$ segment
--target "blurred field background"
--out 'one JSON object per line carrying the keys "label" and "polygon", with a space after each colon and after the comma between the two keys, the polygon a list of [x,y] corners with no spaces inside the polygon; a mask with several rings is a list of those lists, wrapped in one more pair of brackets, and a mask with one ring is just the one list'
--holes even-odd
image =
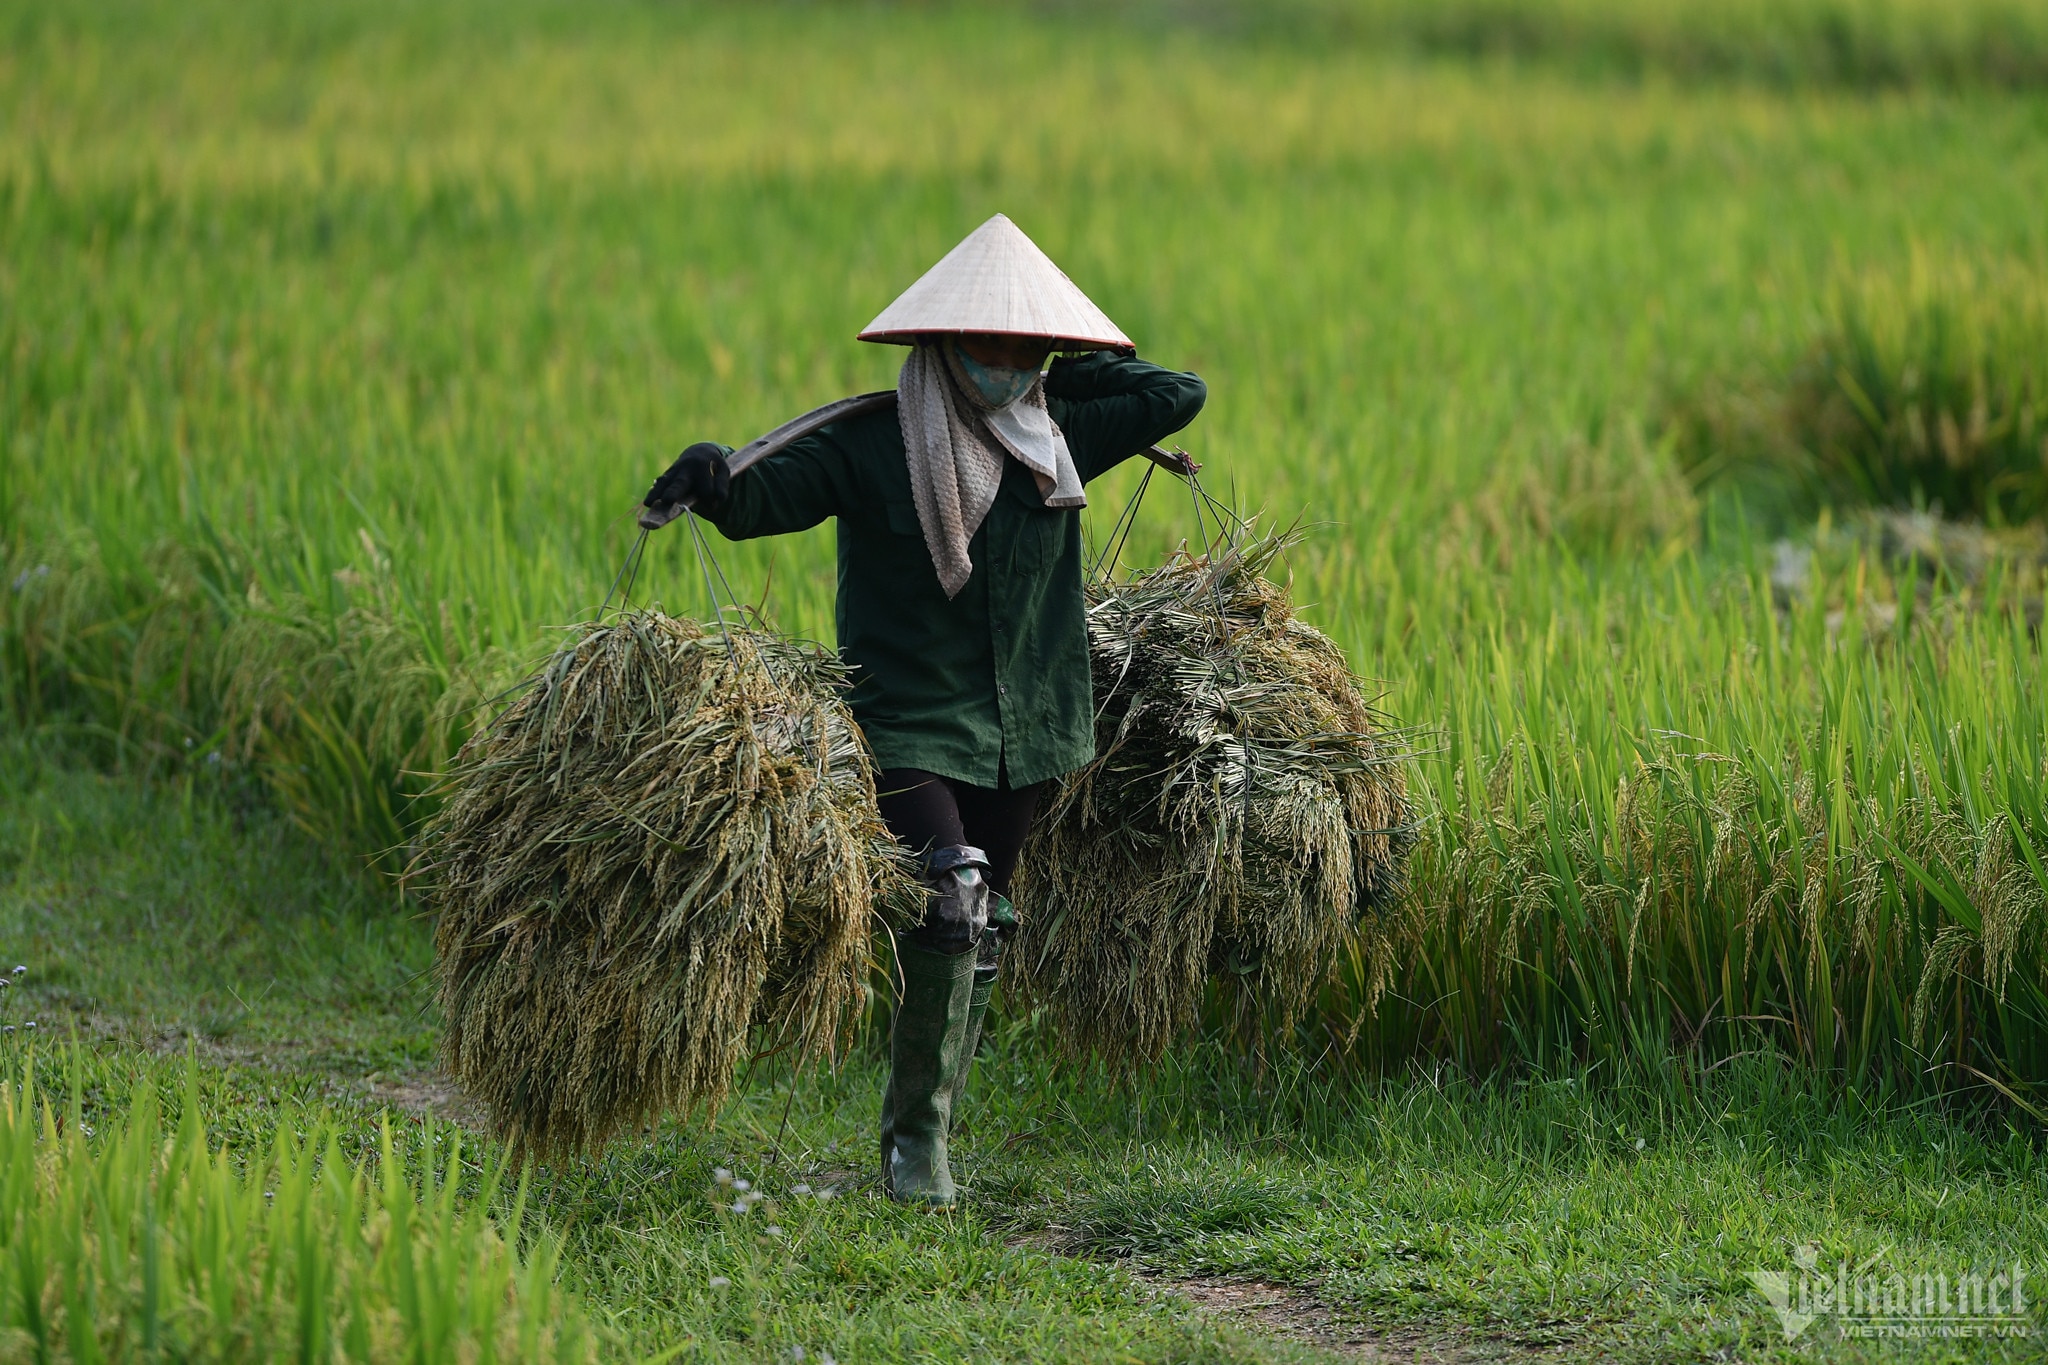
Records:
{"label": "blurred field background", "polygon": [[[1187,442],[1242,507],[1315,527],[1292,563],[1297,594],[1415,732],[1429,824],[1406,911],[1366,933],[1322,1020],[1358,1060],[1720,1057],[1768,1046],[1820,1074],[1913,1092],[2048,1081],[2039,553],[2047,347],[2043,22],[2033,6],[1656,4],[1406,5],[1072,9],[380,5],[326,7],[10,6],[0,96],[3,699],[12,725],[63,731],[106,763],[157,770],[203,765],[262,782],[322,840],[396,868],[421,809],[407,798],[460,739],[475,705],[605,594],[647,479],[689,440],[741,441],[805,406],[891,382],[899,354],[849,339],[878,306],[988,212],[1009,211],[1161,361],[1203,372],[1214,397]],[[788,629],[830,638],[831,531],[724,550],[735,580]],[[1916,502],[2005,535],[1961,571],[1855,531],[1868,504]],[[700,581],[680,539],[656,546],[642,594],[702,610]],[[1141,520],[1135,562],[1191,533],[1165,497]],[[1387,995],[1364,990],[1374,952],[1403,965]],[[1096,495],[1097,525],[1118,508],[1128,476]]]}
{"label": "blurred field background", "polygon": [[[901,352],[854,343],[857,328],[975,223],[1007,211],[1159,361],[1205,375],[1211,404],[1185,438],[1217,490],[1270,523],[1311,526],[1291,565],[1296,595],[1413,733],[1427,827],[1403,910],[1368,926],[1300,1043],[1342,1073],[1584,1069],[1662,1086],[1783,1064],[1795,1086],[1865,1100],[1981,1100],[2027,1124],[2048,1104],[2048,711],[2040,651],[2048,461],[2048,12],[2020,0],[1488,0],[988,6],[341,3],[312,7],[0,1],[0,702],[7,730],[88,763],[278,807],[345,862],[402,867],[426,783],[488,698],[606,594],[648,479],[691,440],[742,441],[809,405],[892,383]],[[719,551],[737,586],[787,629],[830,639],[833,542],[825,529]],[[657,540],[639,591],[683,611],[707,606],[685,543]],[[1145,563],[1193,531],[1177,498],[1150,500],[1127,558]],[[1100,531],[1136,482],[1125,470],[1092,495]]]}

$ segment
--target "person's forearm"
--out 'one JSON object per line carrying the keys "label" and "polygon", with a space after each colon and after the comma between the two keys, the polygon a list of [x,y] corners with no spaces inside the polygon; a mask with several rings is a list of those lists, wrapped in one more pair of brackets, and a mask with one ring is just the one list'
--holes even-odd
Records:
{"label": "person's forearm", "polygon": [[840,500],[832,478],[824,467],[826,453],[806,441],[735,473],[724,501],[702,513],[727,539],[740,540],[805,530],[838,513]]}
{"label": "person's forearm", "polygon": [[1048,397],[1078,402],[1136,393],[1178,379],[1176,373],[1151,362],[1113,352],[1092,352],[1079,357],[1064,357],[1054,362],[1045,379],[1045,392]]}
{"label": "person's forearm", "polygon": [[1197,375],[1170,370],[1129,357],[1092,358],[1066,366],[1058,387],[1048,380],[1047,392],[1061,404],[1058,417],[1067,433],[1078,473],[1086,482],[1186,426],[1198,415],[1206,399],[1206,386]]}

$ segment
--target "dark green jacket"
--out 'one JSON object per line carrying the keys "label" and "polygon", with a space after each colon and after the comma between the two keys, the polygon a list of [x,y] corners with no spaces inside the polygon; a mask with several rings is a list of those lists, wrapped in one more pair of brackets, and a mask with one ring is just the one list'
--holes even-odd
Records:
{"label": "dark green jacket", "polygon": [[[974,574],[950,602],[938,581],[914,506],[898,419],[894,408],[829,426],[733,478],[729,498],[707,518],[734,540],[795,531],[838,517],[837,631],[842,656],[854,669],[850,702],[881,768],[915,767],[981,787],[1029,785],[1079,768],[1093,757],[1091,682],[1085,624],[1079,511],[1045,509],[1034,479],[1019,461],[1007,459],[1001,491],[969,545]],[[1079,474],[1085,482],[1191,422],[1207,396],[1201,379],[1130,358],[1101,352],[1055,363],[1045,383],[1050,414],[1063,430]]]}

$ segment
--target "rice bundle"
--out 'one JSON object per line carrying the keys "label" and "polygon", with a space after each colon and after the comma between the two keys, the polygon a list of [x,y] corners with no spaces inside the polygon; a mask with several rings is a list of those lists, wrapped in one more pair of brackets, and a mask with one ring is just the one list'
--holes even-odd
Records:
{"label": "rice bundle", "polygon": [[824,652],[752,630],[711,631],[649,610],[586,626],[456,758],[430,831],[425,869],[438,914],[436,970],[449,1068],[510,1142],[543,1156],[595,1150],[617,1132],[669,1110],[716,1109],[752,1039],[828,1054],[846,1043],[861,1000],[876,906],[915,903],[915,891],[875,807],[871,757],[838,692],[843,670]]}
{"label": "rice bundle", "polygon": [[1339,949],[1397,895],[1414,830],[1398,741],[1386,732],[1335,644],[1293,616],[1287,593],[1262,575],[1290,538],[1269,535],[1212,556],[1182,555],[1125,583],[1092,585],[1088,610],[1098,758],[1065,782],[1027,850],[1017,899],[1025,921],[1016,960],[1024,995],[1044,1004],[1070,1048],[1128,1060],[1154,1060],[1197,1016],[1205,983],[1213,976],[1229,981],[1239,1027],[1293,1025],[1333,966]]}

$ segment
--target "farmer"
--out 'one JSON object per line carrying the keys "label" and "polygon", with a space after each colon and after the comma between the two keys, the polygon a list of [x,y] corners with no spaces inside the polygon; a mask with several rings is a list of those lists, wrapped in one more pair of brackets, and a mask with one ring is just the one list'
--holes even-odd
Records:
{"label": "farmer", "polygon": [[797,531],[838,517],[837,633],[842,657],[854,669],[849,701],[878,762],[880,810],[890,829],[916,857],[928,891],[924,921],[896,947],[902,981],[881,1120],[882,1179],[895,1200],[944,1208],[956,1201],[947,1144],[1007,936],[1017,923],[1006,893],[1045,784],[1093,759],[1091,678],[1084,612],[1080,517],[1086,482],[1191,422],[1206,399],[1202,380],[1137,360],[1130,340],[1004,215],[980,226],[869,325],[860,339],[908,345],[894,408],[836,422],[731,478],[728,446],[692,444],[652,486],[645,503],[657,511],[685,502],[734,540]]}

